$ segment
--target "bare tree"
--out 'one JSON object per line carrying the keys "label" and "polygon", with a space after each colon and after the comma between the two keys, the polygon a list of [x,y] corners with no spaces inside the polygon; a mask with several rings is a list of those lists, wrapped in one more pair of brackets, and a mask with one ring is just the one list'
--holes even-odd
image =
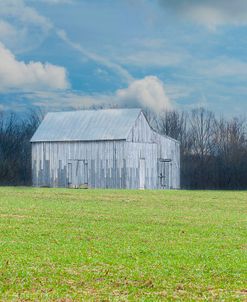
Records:
{"label": "bare tree", "polygon": [[218,174],[218,186],[225,188],[244,188],[247,181],[247,148],[246,125],[246,120],[242,118],[234,118],[228,122],[222,118],[216,123],[215,140],[215,149],[216,147],[215,158],[217,159],[217,163],[216,167]]}
{"label": "bare tree", "polygon": [[213,113],[203,108],[199,108],[188,112],[173,111],[163,112],[154,118],[156,127],[160,133],[170,136],[180,141],[181,149],[181,184],[183,188],[194,189],[202,189],[229,188],[236,189],[247,188],[247,166],[246,125],[246,119],[234,118],[230,120],[216,118]]}
{"label": "bare tree", "polygon": [[[182,188],[193,189],[247,189],[247,123],[245,118],[233,118],[229,120],[222,118],[216,118],[213,113],[207,110],[201,108],[189,112],[175,111],[163,112],[158,115],[146,109],[146,115],[152,127],[162,134],[170,136],[180,141],[181,151],[181,184]],[[25,115],[19,118],[16,114],[0,112],[0,184],[5,185],[31,185],[31,150],[30,139],[43,118],[44,114],[41,110],[31,110]]]}
{"label": "bare tree", "polygon": [[39,111],[30,111],[26,117],[22,119],[13,113],[1,113],[0,116],[0,183],[6,185],[13,184],[11,185],[22,184],[30,184],[31,176],[31,152],[30,139],[40,122],[42,117]]}

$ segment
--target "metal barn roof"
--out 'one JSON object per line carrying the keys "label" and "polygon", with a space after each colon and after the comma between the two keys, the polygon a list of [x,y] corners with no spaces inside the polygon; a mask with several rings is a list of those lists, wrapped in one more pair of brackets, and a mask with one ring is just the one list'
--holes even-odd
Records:
{"label": "metal barn roof", "polygon": [[109,140],[117,140],[126,139],[129,133],[140,113],[142,109],[107,109],[105,110],[88,110],[65,112],[58,112],[48,113],[32,138],[30,142],[59,141],[86,141]]}

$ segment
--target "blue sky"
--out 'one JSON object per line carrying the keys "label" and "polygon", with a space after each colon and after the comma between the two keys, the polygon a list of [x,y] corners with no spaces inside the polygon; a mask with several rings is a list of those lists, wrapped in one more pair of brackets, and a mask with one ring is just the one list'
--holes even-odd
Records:
{"label": "blue sky", "polygon": [[188,109],[203,106],[220,114],[231,116],[247,113],[247,0],[220,0],[216,1],[210,0],[41,0],[0,0],[0,109],[23,111],[33,106],[39,106],[47,110],[62,110],[70,108],[80,108],[92,105],[107,104],[132,107],[143,106],[158,111],[171,108]]}

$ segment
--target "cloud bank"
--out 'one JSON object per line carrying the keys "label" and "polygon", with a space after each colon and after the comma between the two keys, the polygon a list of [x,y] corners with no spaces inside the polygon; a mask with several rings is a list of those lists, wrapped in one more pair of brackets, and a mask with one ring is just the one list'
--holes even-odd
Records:
{"label": "cloud bank", "polygon": [[236,1],[228,0],[164,0],[158,0],[165,9],[170,10],[174,12],[180,16],[205,26],[213,29],[218,26],[225,25],[233,25],[237,26],[242,25],[247,25],[247,0],[234,0]]}
{"label": "cloud bank", "polygon": [[142,79],[135,80],[131,83],[126,88],[117,90],[113,93],[105,94],[100,94],[86,95],[81,92],[66,91],[54,92],[50,91],[50,92],[41,91],[27,96],[31,100],[35,99],[33,105],[45,108],[47,110],[55,109],[53,110],[70,109],[79,109],[92,106],[92,105],[101,106],[136,107],[148,108],[156,112],[159,112],[163,110],[169,110],[173,108],[173,103],[167,95],[163,82],[155,76],[148,76]]}
{"label": "cloud bank", "polygon": [[[47,36],[52,33],[55,33],[62,41],[82,55],[90,60],[107,67],[120,76],[123,82],[130,82],[134,79],[129,72],[123,67],[121,65],[106,57],[86,48],[79,43],[72,41],[67,34],[65,30],[56,27],[51,20],[42,15],[35,9],[27,4],[35,0],[23,1],[25,0],[0,0],[0,41],[16,52],[18,52],[23,49],[26,51],[29,49],[35,48],[42,43]],[[40,0],[41,2],[52,5],[71,4],[77,2],[74,0]],[[9,19],[12,21],[10,25]]]}
{"label": "cloud bank", "polygon": [[[58,108],[66,106],[76,107],[89,106],[93,104],[107,104],[131,107],[146,107],[156,111],[164,110],[168,110],[173,106],[167,94],[163,82],[155,76],[147,76],[142,79],[135,79],[128,70],[111,58],[98,54],[93,51],[87,49],[82,45],[71,40],[65,31],[60,29],[53,25],[51,21],[38,13],[35,9],[26,4],[33,1],[16,0],[0,1],[0,18],[4,18],[0,22],[0,40],[5,44],[0,43],[0,92],[7,92],[11,90],[19,90],[27,92],[35,101],[36,105],[43,106],[48,108],[54,105]],[[17,53],[19,46],[11,45],[11,40],[17,41],[20,35],[22,41],[28,41],[32,35],[34,28],[37,34],[44,37],[50,33],[55,33],[65,43],[82,55],[93,61],[110,69],[128,86],[113,93],[100,95],[85,95],[67,90],[69,87],[65,68],[47,63],[35,62],[26,62],[18,61],[13,53]],[[74,3],[71,0],[42,0],[43,3],[51,4]],[[137,65],[141,65],[146,61],[147,53],[139,53],[139,60],[137,57]],[[33,45],[37,45],[37,39],[32,37]],[[164,61],[164,57],[158,59],[158,61]],[[136,58],[128,58],[132,62]],[[177,64],[177,57],[173,58]],[[9,49],[15,48],[13,52]],[[16,22],[8,22],[15,20]],[[4,46],[8,44],[8,48]],[[168,64],[167,60],[164,64]]]}
{"label": "cloud bank", "polygon": [[66,77],[66,72],[65,68],[47,63],[43,64],[40,62],[32,62],[26,63],[22,61],[18,61],[10,50],[8,50],[1,42],[0,44],[0,91],[3,92],[13,89],[27,90],[28,89],[65,89],[69,87],[69,84]]}
{"label": "cloud bank", "polygon": [[34,49],[39,47],[39,46],[45,39],[50,33],[53,27],[52,23],[45,17],[41,15],[33,8],[29,6],[22,0],[0,0],[0,41],[6,45],[9,48],[16,53],[26,52]]}
{"label": "cloud bank", "polygon": [[29,25],[38,26],[44,30],[46,31],[51,29],[52,25],[50,21],[45,17],[39,14],[36,10],[29,6],[27,6],[23,0],[12,0],[4,1],[6,0],[1,0],[0,3],[0,17],[4,17],[18,19],[18,21],[22,23],[22,24]]}

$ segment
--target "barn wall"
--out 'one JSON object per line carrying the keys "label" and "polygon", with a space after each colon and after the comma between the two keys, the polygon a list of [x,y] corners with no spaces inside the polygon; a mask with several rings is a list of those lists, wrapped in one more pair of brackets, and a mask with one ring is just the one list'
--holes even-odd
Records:
{"label": "barn wall", "polygon": [[126,168],[127,166],[126,172],[127,178],[126,176],[126,181],[127,187],[132,189],[140,187],[140,159],[144,160],[145,164],[145,189],[157,189],[158,174],[157,169],[157,144],[136,143],[126,142]]}
{"label": "barn wall", "polygon": [[164,136],[157,133],[151,129],[143,113],[141,113],[136,121],[134,126],[131,130],[128,136],[127,141],[131,142],[140,143],[153,144],[157,144],[157,159],[171,160],[171,170],[170,174],[171,180],[171,187],[175,189],[180,189],[180,146],[179,142],[169,137]]}
{"label": "barn wall", "polygon": [[145,160],[145,188],[150,189],[157,189],[157,144],[129,143],[122,141],[118,142],[70,142],[32,143],[32,150],[33,186],[68,187],[68,163],[75,159],[85,159],[88,163],[88,181],[89,187],[95,188],[99,187],[104,188],[121,188],[138,189],[140,184],[139,176],[140,170],[140,158]]}
{"label": "barn wall", "polygon": [[124,141],[109,142],[105,142],[57,142],[35,143],[32,144],[32,158],[33,180],[34,186],[64,187],[68,185],[68,163],[74,160],[87,160],[88,166],[88,182],[90,187],[117,188],[125,188],[125,162],[123,161],[124,155]]}
{"label": "barn wall", "polygon": [[153,141],[152,130],[149,125],[143,113],[140,113],[140,114],[131,130],[130,131],[129,135],[128,133],[127,141],[131,142],[142,143],[147,142],[152,143]]}

